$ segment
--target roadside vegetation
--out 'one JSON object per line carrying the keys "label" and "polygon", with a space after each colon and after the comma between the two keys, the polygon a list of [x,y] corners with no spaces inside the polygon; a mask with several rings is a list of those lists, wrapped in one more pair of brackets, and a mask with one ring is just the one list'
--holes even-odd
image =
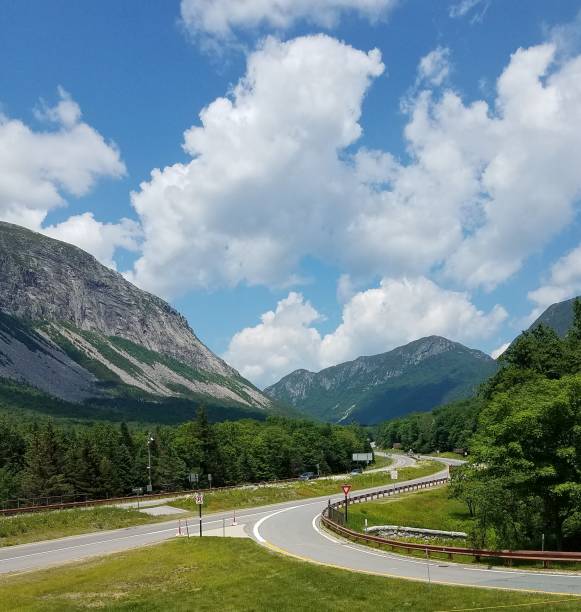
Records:
{"label": "roadside vegetation", "polygon": [[164,517],[153,517],[135,510],[103,506],[84,509],[73,509],[12,516],[0,518],[0,547],[26,543],[48,539],[54,539],[93,531],[114,529],[143,524],[163,520]]}
{"label": "roadside vegetation", "polygon": [[374,458],[375,459],[374,463],[370,465],[368,469],[372,469],[388,467],[393,463],[393,459],[390,457],[381,456],[376,454],[375,453]]}
{"label": "roadside vegetation", "polygon": [[[350,508],[349,519],[349,527],[356,530],[363,531],[366,518],[368,522],[368,526],[391,525],[450,531],[462,531],[467,532],[470,528],[472,520],[465,504],[459,500],[450,498],[448,487],[440,487],[402,495],[394,498],[354,505]],[[465,544],[461,541],[456,541],[456,545],[461,546]]]}
{"label": "roadside vegetation", "polygon": [[430,413],[411,415],[379,425],[375,433],[378,445],[388,449],[395,442],[421,453],[440,451],[447,453],[457,448],[469,449],[468,465],[451,469],[451,493],[462,502],[471,516],[470,543],[476,547],[494,549],[540,549],[543,545],[548,550],[581,550],[581,299],[573,303],[573,323],[565,337],[559,337],[553,329],[542,324],[521,334],[499,358],[501,369],[481,386],[476,398],[442,407]]}
{"label": "roadside vegetation", "polygon": [[512,605],[527,609],[559,612],[579,609],[580,598],[429,584],[360,574],[319,566],[272,554],[251,541],[205,537],[201,539],[184,539],[66,567],[21,575],[0,577],[0,601],[10,602],[10,611],[62,612],[91,609],[144,611],[155,610],[173,611],[192,610],[208,611],[307,610],[333,611],[341,609],[359,612],[389,609],[419,612],[448,611]]}
{"label": "roadside vegetation", "polygon": [[366,431],[358,425],[340,426],[279,417],[269,417],[263,422],[248,419],[234,422],[210,423],[204,409],[200,408],[194,419],[175,427],[157,427],[151,430],[151,440],[146,429],[106,423],[67,425],[50,421],[35,423],[0,416],[0,506],[20,497],[20,505],[49,502],[48,497],[58,504],[62,496],[93,499],[130,495],[135,488],[144,488],[149,481],[148,448],[151,454],[151,477],[154,491],[176,491],[190,488],[189,475],[195,474],[201,488],[293,478],[306,471],[319,471],[324,474],[348,472],[352,468],[352,453],[371,451]]}
{"label": "roadside vegetation", "polygon": [[[389,471],[356,475],[350,475],[340,478],[322,478],[306,481],[245,487],[240,489],[210,492],[205,490],[204,507],[205,512],[213,512],[271,504],[314,497],[335,495],[341,492],[341,485],[345,483],[352,485],[352,492],[372,487],[387,486],[399,482],[433,474],[443,469],[442,464],[430,461],[421,461],[417,466],[399,469],[397,480],[391,480]],[[197,506],[192,496],[174,501],[170,505],[190,511],[197,511]]]}

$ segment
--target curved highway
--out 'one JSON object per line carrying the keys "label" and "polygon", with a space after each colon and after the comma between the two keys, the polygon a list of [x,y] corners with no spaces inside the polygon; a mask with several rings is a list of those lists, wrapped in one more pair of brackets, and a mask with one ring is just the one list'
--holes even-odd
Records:
{"label": "curved highway", "polygon": [[[209,515],[204,518],[204,535],[251,536],[263,546],[311,562],[349,570],[394,577],[452,584],[569,594],[581,594],[581,575],[556,571],[532,572],[478,567],[434,560],[430,561],[380,551],[343,540],[322,530],[319,525],[320,513],[329,498],[321,497],[236,511],[237,526],[232,526],[232,511]],[[60,539],[0,548],[0,574],[35,570],[166,541],[176,535],[178,521],[174,519],[165,522],[75,536]],[[414,460],[404,455],[396,455],[390,468],[410,465]],[[446,475],[446,471],[406,482],[424,482]],[[196,535],[197,521],[193,521],[192,535]],[[454,460],[438,459],[444,463],[455,464]],[[340,499],[343,495],[331,496],[332,501]],[[376,487],[359,493],[373,491],[383,487]]]}
{"label": "curved highway", "polygon": [[[581,575],[568,572],[548,571],[523,571],[498,568],[490,569],[480,566],[468,565],[437,560],[425,560],[377,550],[342,539],[322,528],[320,524],[321,501],[312,501],[273,511],[268,515],[260,517],[253,526],[253,536],[260,544],[284,554],[290,555],[302,560],[349,570],[398,578],[404,578],[445,584],[532,591],[563,594],[581,594]],[[446,470],[433,475],[408,481],[410,483],[425,482],[445,476]],[[446,463],[455,464],[454,460],[439,460]],[[334,496],[331,501],[339,500],[343,496]]]}

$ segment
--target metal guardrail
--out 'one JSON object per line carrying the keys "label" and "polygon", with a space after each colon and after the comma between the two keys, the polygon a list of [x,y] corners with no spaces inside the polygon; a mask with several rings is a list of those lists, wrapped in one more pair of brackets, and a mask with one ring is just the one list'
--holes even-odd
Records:
{"label": "metal guardrail", "polygon": [[[62,501],[52,503],[48,503],[49,498],[43,497],[33,498],[39,501],[39,504],[17,506],[9,508],[0,508],[0,517],[20,514],[76,508],[82,508],[106,505],[114,505],[124,503],[139,503],[151,500],[175,497],[183,497],[194,494],[197,489],[187,489],[189,490],[169,491],[157,493],[138,495],[115,497],[70,502]],[[245,483],[237,485],[200,489],[206,494],[222,491],[240,489],[253,486],[256,487],[297,482],[302,480],[299,478],[293,478],[289,479],[285,479],[266,481],[262,481],[255,483]],[[46,500],[47,503],[41,503]]]}
{"label": "metal guardrail", "polygon": [[[341,510],[346,503],[343,499],[327,506],[323,511],[321,517],[323,525],[332,531],[346,538],[380,547],[384,546],[389,548],[393,551],[402,550],[409,554],[418,551],[425,553],[429,558],[431,553],[444,554],[451,560],[455,555],[467,557],[473,557],[478,561],[483,558],[504,560],[507,565],[512,565],[513,560],[534,561],[542,561],[545,568],[551,562],[581,562],[581,552],[542,551],[534,550],[492,550],[413,543],[370,535],[352,530],[344,525],[344,514]],[[350,505],[399,494],[447,484],[449,477],[418,483],[396,486],[390,488],[350,497],[347,503]]]}

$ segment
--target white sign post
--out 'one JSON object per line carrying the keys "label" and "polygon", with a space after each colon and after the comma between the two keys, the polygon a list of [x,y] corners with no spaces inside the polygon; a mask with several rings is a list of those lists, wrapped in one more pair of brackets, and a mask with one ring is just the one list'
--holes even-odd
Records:
{"label": "white sign post", "polygon": [[202,507],[204,500],[204,496],[202,492],[196,492],[195,495],[195,499],[197,506],[198,504],[199,512],[199,536],[202,537]]}
{"label": "white sign post", "polygon": [[398,470],[390,470],[390,476],[392,480],[397,480],[398,478]]}

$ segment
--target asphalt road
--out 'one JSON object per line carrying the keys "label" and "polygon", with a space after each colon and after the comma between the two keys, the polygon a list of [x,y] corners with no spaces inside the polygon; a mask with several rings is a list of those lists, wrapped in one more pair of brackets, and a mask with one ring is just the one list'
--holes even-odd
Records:
{"label": "asphalt road", "polygon": [[[316,502],[306,502],[288,508],[280,509],[258,519],[253,528],[253,537],[262,545],[307,561],[358,571],[399,578],[408,578],[438,583],[568,594],[581,594],[581,575],[562,572],[541,572],[504,569],[491,569],[442,561],[413,558],[380,551],[344,540],[322,529],[319,522],[321,509]],[[442,477],[446,471],[434,475],[409,481],[410,483],[423,482]],[[442,460],[450,464],[456,464],[455,460]],[[337,495],[333,500],[341,498]]]}
{"label": "asphalt road", "polygon": [[[347,569],[389,576],[452,584],[561,593],[581,594],[581,576],[561,572],[532,572],[498,569],[491,569],[438,561],[427,561],[379,551],[344,541],[322,530],[319,525],[320,512],[329,500],[327,496],[243,510],[236,513],[238,527],[232,527],[232,511],[209,515],[203,519],[204,534],[222,536],[224,524],[227,535],[240,536],[244,532],[266,547],[309,561]],[[0,573],[19,572],[35,570],[166,541],[176,535],[177,519],[166,522],[76,536],[24,545],[0,548]],[[395,455],[396,467],[403,467],[414,461],[404,455]],[[444,476],[445,471],[408,482],[421,482]],[[193,536],[197,530],[197,523],[193,520]],[[343,496],[338,495],[330,498],[333,502]],[[441,460],[453,464],[455,460]]]}
{"label": "asphalt road", "polygon": [[[178,520],[174,518],[165,522],[67,537],[21,545],[0,548],[0,574],[35,570],[86,559],[91,557],[109,554],[166,541],[176,536],[178,524]],[[208,515],[203,518],[203,532],[209,535],[223,535],[225,525],[226,535],[240,536],[242,530],[250,537],[255,523],[261,518],[281,509],[292,508],[298,504],[310,504],[312,508],[320,509],[328,502],[328,495],[303,501],[289,502],[236,511],[237,528],[233,528],[233,511],[222,512]],[[416,462],[405,455],[395,455],[392,467],[402,467]],[[199,530],[197,519],[187,519],[192,526],[191,535],[196,536]],[[157,500],[158,504],[172,500]]]}

